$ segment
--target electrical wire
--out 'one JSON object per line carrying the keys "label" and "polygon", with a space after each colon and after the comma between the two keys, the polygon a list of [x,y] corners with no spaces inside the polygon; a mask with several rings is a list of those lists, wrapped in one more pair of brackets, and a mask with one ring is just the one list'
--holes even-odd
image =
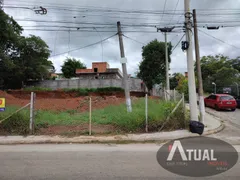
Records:
{"label": "electrical wire", "polygon": [[225,44],[229,46],[231,46],[237,49],[240,49],[240,47],[238,47],[234,45],[228,43],[220,39],[205,32],[199,29],[200,32],[210,37],[211,37],[216,40]]}
{"label": "electrical wire", "polygon": [[100,37],[101,41],[102,55],[102,63],[103,61],[103,55],[104,57],[103,52],[103,42],[102,37],[100,33],[97,29],[96,27],[92,28],[95,29],[98,34]]}
{"label": "electrical wire", "polygon": [[69,53],[70,49],[70,29],[68,32],[68,57],[69,55],[70,51]]}
{"label": "electrical wire", "polygon": [[71,52],[78,50],[84,49],[85,48],[90,47],[105,41],[117,35],[117,33],[104,39],[100,41],[87,45],[79,48],[73,49],[69,51],[57,54],[56,54],[52,56],[50,56],[50,58],[53,57],[65,54]]}
{"label": "electrical wire", "polygon": [[170,24],[175,14],[177,8],[180,0],[178,0],[174,10],[174,13],[169,22],[169,24]]}
{"label": "electrical wire", "polygon": [[124,37],[136,42],[143,45],[146,45],[146,43],[141,42],[137,40],[131,38],[123,34]]}
{"label": "electrical wire", "polygon": [[160,22],[161,22],[164,15],[165,10],[166,6],[167,0],[165,0],[163,11],[163,13],[161,17]]}
{"label": "electrical wire", "polygon": [[184,37],[185,35],[184,33],[183,35],[178,42],[174,47],[171,52],[172,54],[173,52],[180,43]]}

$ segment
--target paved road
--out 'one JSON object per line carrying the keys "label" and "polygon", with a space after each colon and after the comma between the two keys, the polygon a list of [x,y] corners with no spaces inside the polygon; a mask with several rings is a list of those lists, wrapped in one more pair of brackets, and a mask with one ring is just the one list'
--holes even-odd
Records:
{"label": "paved road", "polygon": [[[206,178],[188,178],[176,175],[169,172],[160,167],[156,160],[156,153],[160,145],[152,144],[115,145],[72,145],[68,144],[66,145],[27,145],[5,146],[0,146],[0,180],[16,179],[19,180],[38,179],[43,180],[47,179],[52,180],[61,180],[72,179],[76,180],[93,179],[101,179],[105,180],[116,179],[129,179],[140,180],[138,179],[167,180],[177,179],[180,180],[189,179],[196,180],[194,179],[221,180],[230,179],[236,180],[240,179],[240,161],[230,170],[220,175]],[[240,150],[240,146],[236,149]]]}
{"label": "paved road", "polygon": [[240,111],[238,108],[235,112],[227,111],[217,111],[213,109],[209,108],[206,108],[206,111],[209,112],[219,118],[220,121],[221,119],[225,126],[224,130],[216,134],[210,135],[210,137],[213,137],[221,139],[226,141],[232,144],[240,144]]}
{"label": "paved road", "polygon": [[236,109],[236,111],[234,112],[227,110],[217,111],[214,109],[210,108],[206,108],[207,112],[210,112],[221,118],[223,120],[227,121],[231,121],[231,122],[239,125],[240,127],[240,109]]}

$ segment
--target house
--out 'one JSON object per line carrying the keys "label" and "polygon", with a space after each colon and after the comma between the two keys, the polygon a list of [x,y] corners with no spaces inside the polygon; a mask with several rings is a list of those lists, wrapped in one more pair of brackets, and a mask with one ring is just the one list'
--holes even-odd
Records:
{"label": "house", "polygon": [[109,64],[106,62],[93,62],[92,64],[92,68],[90,69],[76,69],[76,76],[80,79],[122,79],[123,76],[121,71],[117,68],[110,68]]}

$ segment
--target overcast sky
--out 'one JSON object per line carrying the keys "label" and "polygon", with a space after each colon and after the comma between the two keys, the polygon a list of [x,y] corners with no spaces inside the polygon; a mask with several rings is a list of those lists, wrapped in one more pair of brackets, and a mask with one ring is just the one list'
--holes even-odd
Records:
{"label": "overcast sky", "polygon": [[[48,15],[36,15],[32,10],[21,9],[5,8],[5,12],[17,19],[28,19],[48,21],[63,21],[72,22],[72,24],[45,23],[35,22],[17,21],[21,26],[30,26],[24,29],[37,28],[44,25],[79,26],[75,23],[82,22],[92,22],[101,24],[108,23],[115,25],[118,20],[123,24],[136,24],[159,23],[159,27],[163,27],[166,23],[183,22],[185,18],[181,14],[184,9],[184,0],[170,0],[166,0],[165,13],[176,8],[175,15],[169,14],[155,14],[151,15],[141,14],[134,15],[122,14],[120,15],[111,13],[108,17],[102,13],[90,12],[82,13],[74,11],[59,11],[55,9],[51,9],[51,7],[71,7],[73,9],[78,7],[89,6],[90,9],[94,7],[109,9],[114,8],[122,10],[139,10],[164,11],[165,0],[81,0],[41,0],[41,2],[33,0],[5,0],[5,6],[10,5],[15,6],[15,5],[27,7],[42,6],[48,9]],[[239,39],[240,35],[240,23],[239,16],[235,12],[240,13],[240,4],[240,0],[191,0],[191,9],[208,10],[199,12],[204,13],[211,13],[210,9],[214,9],[212,13],[219,13],[215,16],[211,16],[203,15],[199,17],[199,22],[206,22],[199,25],[217,26],[215,25],[231,26],[235,27],[223,27],[216,31],[210,31],[203,28],[199,29],[225,42],[221,42],[204,34],[199,31],[200,52],[201,56],[208,55],[223,54],[233,58],[240,55],[240,43]],[[24,35],[33,34],[39,36],[46,41],[49,47],[52,52],[52,56],[91,44],[97,42],[114,34],[118,30],[114,26],[110,29],[105,29],[97,28],[97,30],[110,30],[114,32],[81,32],[55,31],[51,32],[47,31],[39,31],[25,30]],[[80,59],[90,68],[92,62],[102,61],[102,47],[103,45],[103,60],[109,63],[111,68],[119,68],[121,71],[119,43],[116,36],[100,44],[79,50],[57,56],[51,58],[58,73],[59,72],[66,56]],[[128,60],[128,73],[133,74],[137,71],[138,65],[142,58],[141,53],[143,44],[124,38],[125,54]],[[146,44],[156,38],[160,41],[164,41],[164,35],[161,33],[146,33],[143,31],[151,31],[156,32],[156,28],[146,28],[136,27],[131,30],[144,32],[127,32],[127,28],[125,33],[123,27],[123,32],[126,36]],[[187,63],[185,54],[181,50],[180,44],[174,51],[171,57],[172,61],[170,66],[172,72],[183,72],[187,71]],[[168,34],[168,40],[175,46],[183,34],[180,29],[176,29],[177,32]],[[238,11],[231,10],[233,9],[239,9]],[[59,26],[57,29],[62,30]],[[44,29],[51,29],[49,28],[41,28]],[[231,21],[229,24],[227,21]]]}

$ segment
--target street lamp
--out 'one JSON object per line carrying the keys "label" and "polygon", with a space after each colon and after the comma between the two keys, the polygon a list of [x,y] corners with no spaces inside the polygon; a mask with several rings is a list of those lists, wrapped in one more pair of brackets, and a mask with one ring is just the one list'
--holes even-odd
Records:
{"label": "street lamp", "polygon": [[215,90],[214,91],[216,95],[216,83],[212,82],[212,86],[213,84],[215,86]]}
{"label": "street lamp", "polygon": [[237,97],[239,97],[239,87],[237,86],[239,86],[237,82],[235,82],[235,83],[237,87]]}

